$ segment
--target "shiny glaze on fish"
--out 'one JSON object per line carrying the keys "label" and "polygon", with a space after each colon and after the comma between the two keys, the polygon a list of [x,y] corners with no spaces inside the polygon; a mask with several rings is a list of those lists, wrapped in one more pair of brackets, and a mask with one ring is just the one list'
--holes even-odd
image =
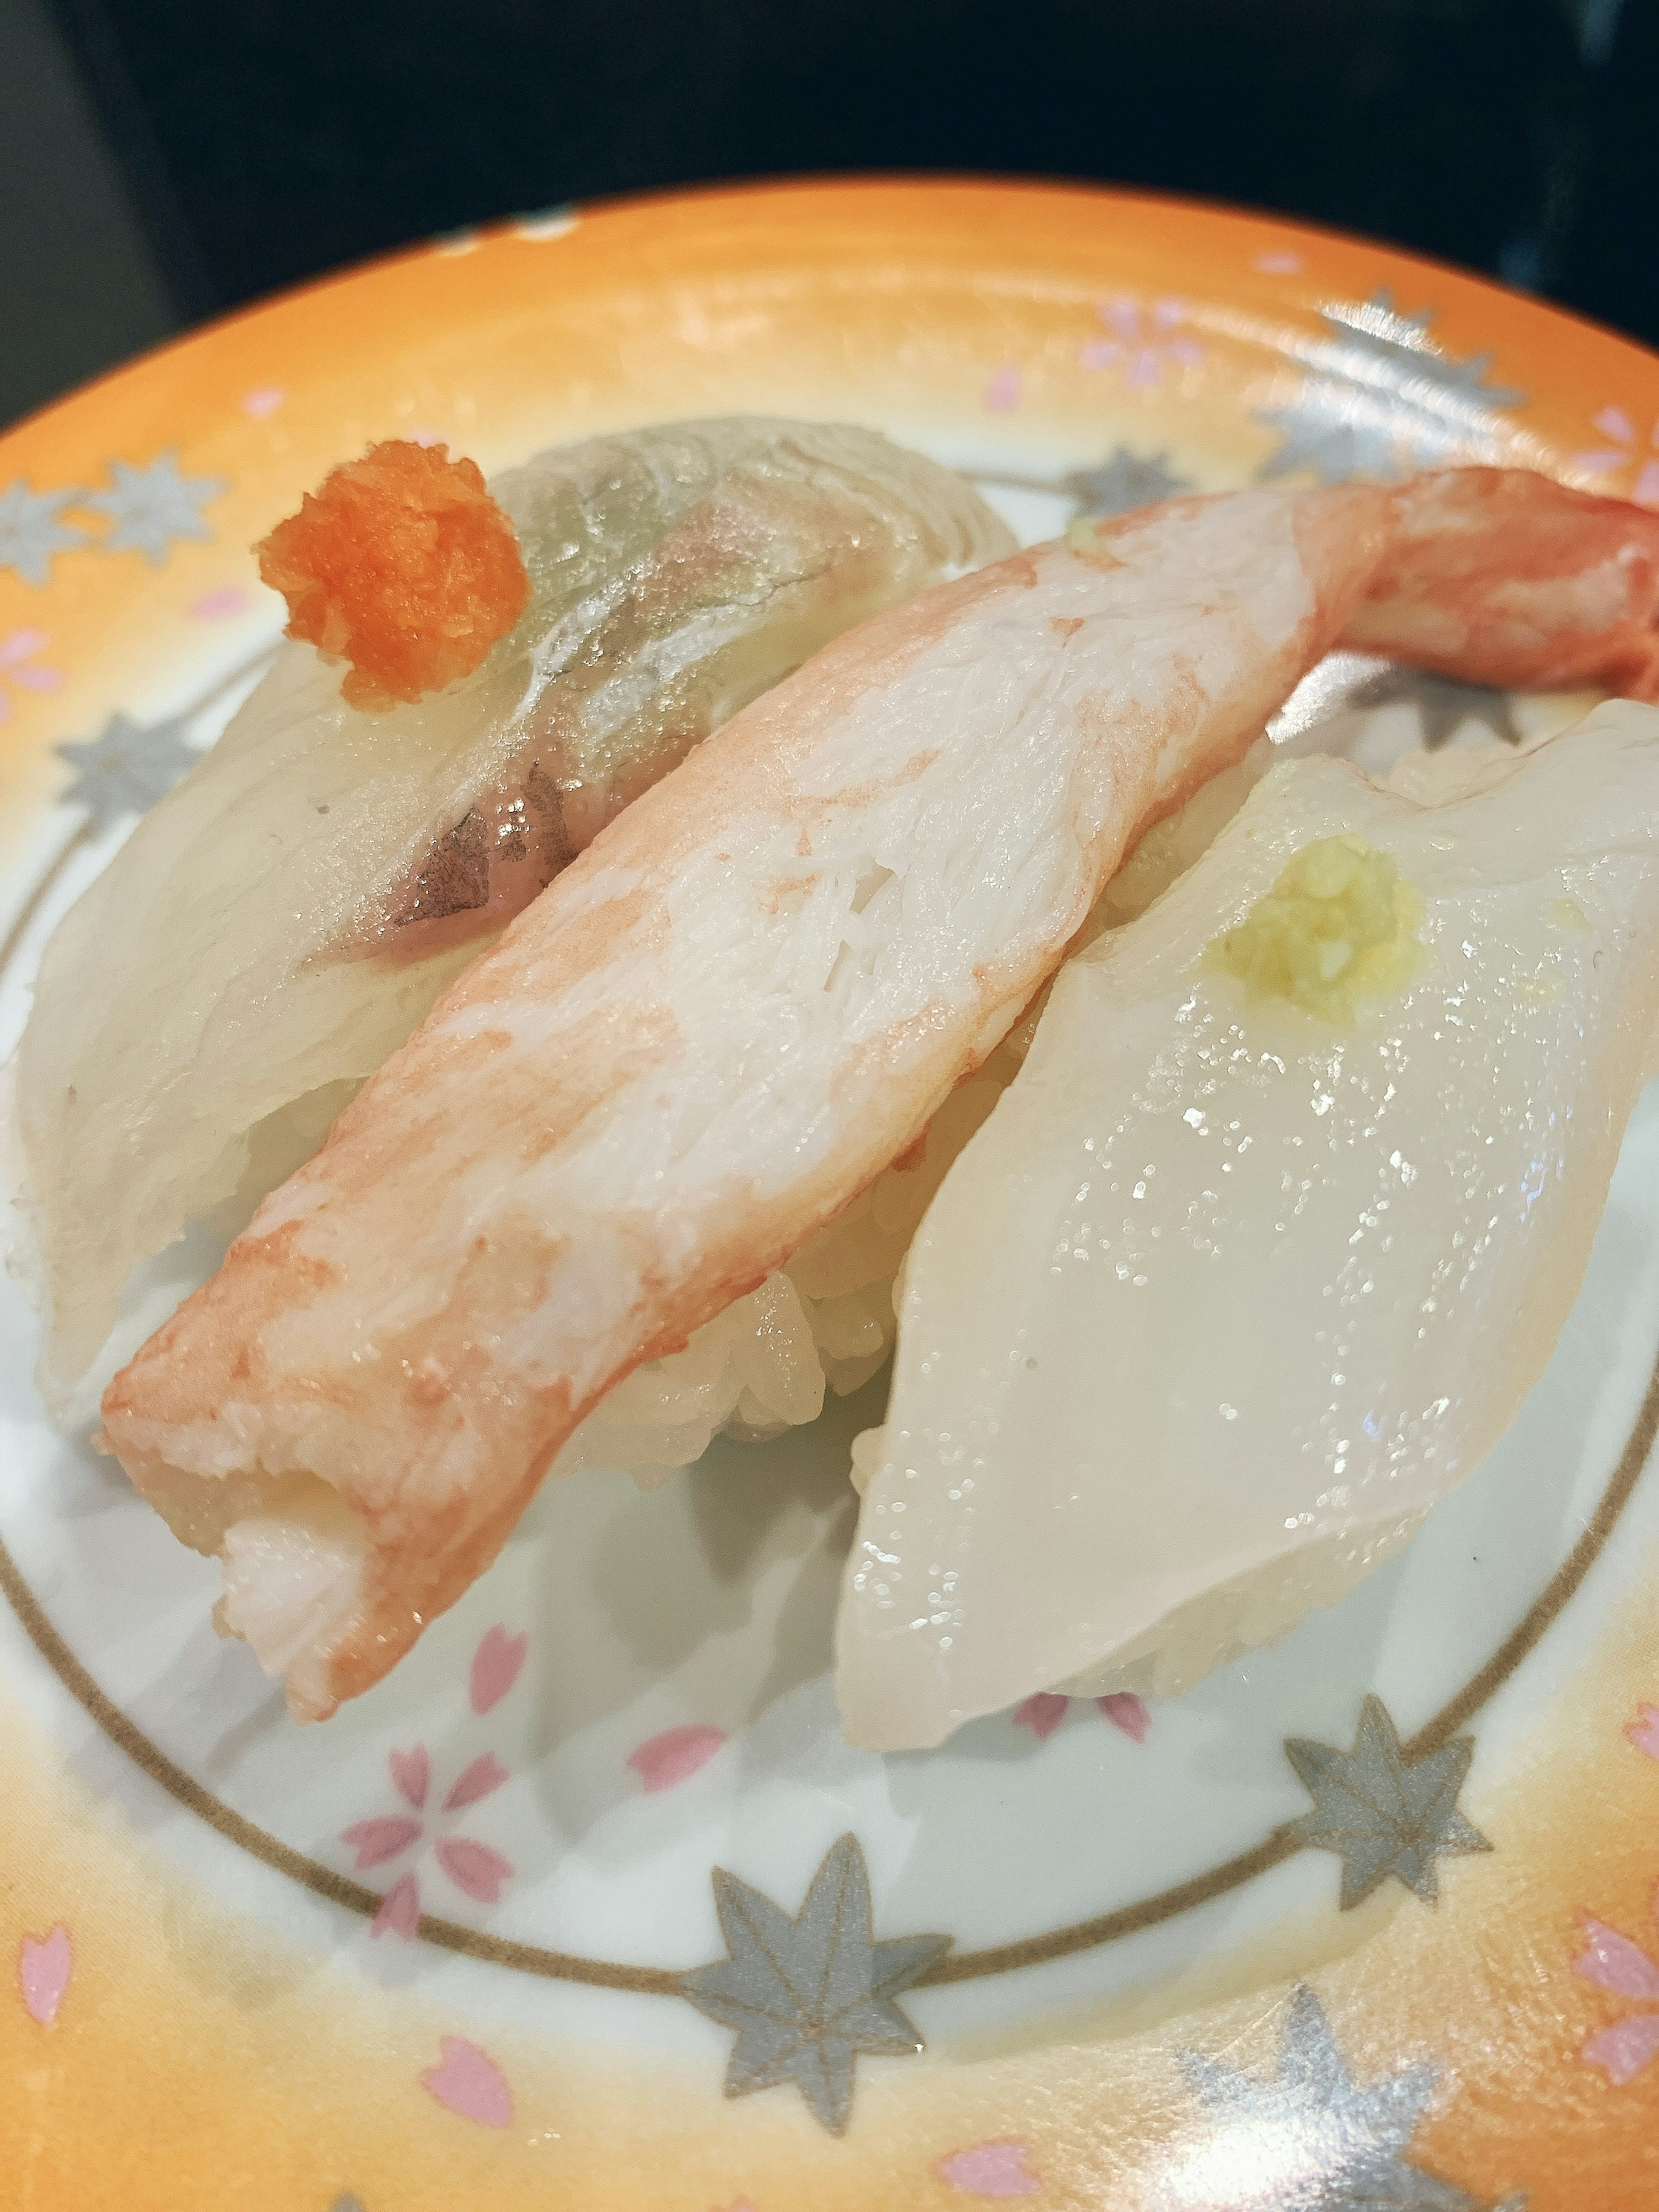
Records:
{"label": "shiny glaze on fish", "polygon": [[407,1036],[468,957],[537,896],[600,829],[732,714],[853,623],[1012,547],[1012,535],[962,478],[862,428],[741,418],[662,426],[552,450],[497,477],[490,488],[514,522],[532,590],[528,612],[476,672],[432,697],[371,714],[343,702],[339,667],[292,643],[199,766],[148,816],[60,926],[44,957],[19,1063],[19,1115],[51,1325],[41,1386],[58,1405],[103,1344],[130,1270],[234,1192],[248,1205],[316,1144],[315,1127]]}
{"label": "shiny glaze on fish", "polygon": [[1112,870],[1145,829],[1246,748],[1309,665],[1350,635],[1480,681],[1659,685],[1659,518],[1524,475],[1471,470],[1384,489],[1255,491],[1168,503],[944,586],[850,632],[739,715],[609,827],[450,991],[337,1121],[323,1152],[267,1200],[223,1266],[114,1381],[104,1401],[107,1437],[137,1486],[185,1540],[226,1559],[222,1625],[249,1638],[301,1716],[322,1716],[378,1679],[495,1556],[566,1436],[606,1389],[756,1285],[912,1141],[954,1085],[990,1051],[1063,956]]}
{"label": "shiny glaze on fish", "polygon": [[[1195,866],[1139,920],[1106,935],[1062,969],[1024,1068],[951,1170],[908,1253],[887,1421],[857,1443],[867,1483],[836,1627],[837,1689],[849,1740],[877,1750],[920,1749],[1036,1690],[1172,1694],[1336,1599],[1399,1546],[1492,1446],[1541,1372],[1582,1280],[1630,1108],[1652,1065],[1659,1000],[1659,711],[1615,701],[1528,756],[1419,755],[1413,766],[1478,763],[1485,784],[1425,806],[1329,757],[1280,762]],[[1402,963],[1362,1008],[1329,1018],[1241,982],[1206,956],[1295,860],[1329,839],[1356,838],[1396,868],[1407,902]]]}

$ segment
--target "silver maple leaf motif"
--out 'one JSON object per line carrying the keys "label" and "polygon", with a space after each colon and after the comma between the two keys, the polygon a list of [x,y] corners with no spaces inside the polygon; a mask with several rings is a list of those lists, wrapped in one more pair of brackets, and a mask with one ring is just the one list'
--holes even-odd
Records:
{"label": "silver maple leaf motif", "polygon": [[117,712],[96,738],[62,743],[54,749],[75,772],[75,781],[63,794],[63,804],[85,805],[90,816],[90,828],[97,835],[126,813],[142,814],[174,787],[200,756],[184,737],[191,716],[178,716],[145,727],[123,712]]}
{"label": "silver maple leaf motif", "polygon": [[58,521],[59,511],[66,505],[84,503],[86,494],[74,488],[41,493],[31,493],[25,481],[18,478],[0,495],[0,570],[10,567],[30,586],[45,588],[49,580],[51,557],[57,552],[84,544],[87,533],[76,526]]}
{"label": "silver maple leaf motif", "polygon": [[180,474],[175,453],[163,453],[147,467],[137,468],[117,459],[109,464],[112,489],[86,495],[84,504],[111,517],[112,526],[100,543],[104,550],[138,550],[155,567],[163,564],[175,539],[211,540],[213,533],[199,510],[228,489],[224,479],[185,477]]}
{"label": "silver maple leaf motif", "polygon": [[1277,744],[1298,738],[1336,717],[1356,710],[1405,702],[1418,709],[1424,747],[1433,751],[1447,742],[1467,720],[1479,722],[1498,740],[1517,746],[1522,739],[1511,695],[1404,666],[1372,655],[1340,652],[1327,655],[1304,679],[1268,726],[1268,733]]}
{"label": "silver maple leaf motif", "polygon": [[1419,714],[1424,746],[1432,751],[1445,744],[1467,720],[1482,723],[1493,738],[1518,746],[1523,736],[1515,720],[1513,699],[1508,693],[1398,665],[1389,666],[1361,682],[1351,696],[1352,705],[1371,708],[1403,701],[1415,706]]}
{"label": "silver maple leaf motif", "polygon": [[1097,467],[1071,471],[1054,487],[1076,500],[1081,516],[1103,519],[1138,509],[1193,488],[1192,482],[1168,467],[1168,449],[1144,457],[1121,444]]}
{"label": "silver maple leaf motif", "polygon": [[[1466,2191],[1404,2157],[1434,2092],[1440,2069],[1433,2062],[1419,2062],[1364,2087],[1353,2081],[1317,1996],[1305,1983],[1296,1987],[1287,2008],[1278,2070],[1266,2080],[1194,2051],[1178,2054],[1183,2071],[1211,2124],[1176,2154],[1159,2203],[1159,2212],[1484,2212]],[[1525,2197],[1510,2196],[1490,2212],[1523,2212]]]}
{"label": "silver maple leaf motif", "polygon": [[1039,492],[1072,499],[1081,516],[1101,519],[1130,512],[1193,488],[1192,481],[1170,469],[1168,449],[1144,457],[1121,443],[1097,466],[1073,470],[1054,478],[990,471],[972,472],[975,483]]}
{"label": "silver maple leaf motif", "polygon": [[850,2118],[856,2057],[863,2054],[916,2054],[923,2045],[894,1999],[942,1955],[951,1939],[933,1935],[874,1941],[870,1889],[865,1858],[856,1838],[848,1833],[833,1846],[819,1866],[799,1914],[793,1919],[761,1893],[720,1869],[714,1871],[714,1896],[729,1959],[683,1976],[681,1991],[701,2012],[738,2032],[724,2087],[732,2098],[793,2080],[821,2124],[833,2135],[843,2134]]}
{"label": "silver maple leaf motif", "polygon": [[1170,500],[1177,491],[1192,491],[1192,477],[1177,475],[1168,465],[1168,447],[1160,453],[1131,453],[1127,445],[1119,445],[1097,469],[1074,469],[1059,483],[1077,501],[1081,515],[1127,515],[1139,507],[1149,507],[1157,500]]}
{"label": "silver maple leaf motif", "polygon": [[1327,484],[1361,477],[1392,478],[1407,466],[1499,459],[1494,410],[1522,404],[1526,394],[1486,383],[1492,356],[1486,352],[1460,362],[1443,353],[1428,335],[1433,310],[1407,316],[1395,309],[1389,291],[1381,289],[1362,305],[1337,305],[1320,311],[1333,337],[1309,352],[1310,374],[1290,405],[1261,410],[1256,418],[1282,431],[1285,442],[1256,472],[1266,482],[1310,469]]}
{"label": "silver maple leaf motif", "polygon": [[1437,1900],[1437,1856],[1488,1851],[1492,1845],[1458,1810],[1456,1802],[1473,1754],[1473,1737],[1455,1737],[1437,1750],[1407,1758],[1389,1713],[1378,1698],[1369,1694],[1363,1702],[1355,1746],[1351,1753],[1306,1739],[1287,1739],[1285,1747],[1291,1765],[1315,1801],[1315,1809],[1289,1825],[1289,1832],[1306,1845],[1337,1851],[1343,1861],[1340,1905],[1345,1911],[1360,1903],[1392,1875],[1427,1904]]}

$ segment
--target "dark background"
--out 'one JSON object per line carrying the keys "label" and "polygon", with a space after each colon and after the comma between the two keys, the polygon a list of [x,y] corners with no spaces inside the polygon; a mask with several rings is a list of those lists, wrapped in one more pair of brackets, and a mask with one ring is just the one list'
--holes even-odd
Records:
{"label": "dark background", "polygon": [[1372,234],[1501,276],[1659,343],[1658,0],[0,0],[0,421],[172,330],[360,256],[474,221],[576,198],[699,179],[854,168],[988,170],[1114,180],[1243,202]]}

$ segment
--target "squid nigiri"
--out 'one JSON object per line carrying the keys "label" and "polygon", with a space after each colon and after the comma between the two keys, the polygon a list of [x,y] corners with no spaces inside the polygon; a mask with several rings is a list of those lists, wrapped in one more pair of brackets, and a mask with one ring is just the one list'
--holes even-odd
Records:
{"label": "squid nigiri", "polygon": [[887,1422],[854,1447],[867,1481],[837,1627],[838,1691],[849,1739],[879,1749],[920,1748],[1036,1689],[1176,1691],[1339,1595],[1395,1549],[1494,1443],[1542,1369],[1582,1279],[1630,1107],[1654,1064],[1659,1010],[1659,711],[1614,702],[1529,756],[1476,761],[1465,794],[1429,807],[1325,757],[1275,766],[1198,864],[1140,919],[1101,939],[1062,969],[1022,1073],[951,1170],[909,1253]]}
{"label": "squid nigiri", "polygon": [[753,1288],[910,1145],[956,1085],[992,1051],[1066,952],[1121,857],[1147,826],[1245,750],[1307,666],[1362,621],[1370,643],[1480,681],[1659,688],[1659,517],[1523,474],[1470,470],[1406,483],[1188,499],[1097,526],[934,589],[847,634],[739,714],[617,819],[462,977],[337,1120],[322,1152],[267,1199],[222,1267],[118,1374],[103,1400],[106,1441],[181,1538],[225,1563],[220,1626],[247,1638],[300,1717],[321,1717],[377,1680],[493,1559],[562,1443],[604,1393]]}
{"label": "squid nigiri", "polygon": [[[265,542],[265,573],[289,592],[296,635],[212,750],[149,815],[59,927],[46,952],[17,1063],[17,1099],[36,1264],[50,1322],[40,1384],[59,1411],[107,1336],[130,1270],[240,1188],[250,1203],[307,1152],[352,1088],[405,1038],[463,965],[627,804],[737,709],[851,623],[1012,549],[1012,534],[964,480],[865,428],[752,418],[674,424],[548,451],[495,480],[492,510],[476,471],[409,447],[374,448]],[[428,621],[404,603],[424,583],[447,595]],[[511,632],[489,647],[503,594]]]}

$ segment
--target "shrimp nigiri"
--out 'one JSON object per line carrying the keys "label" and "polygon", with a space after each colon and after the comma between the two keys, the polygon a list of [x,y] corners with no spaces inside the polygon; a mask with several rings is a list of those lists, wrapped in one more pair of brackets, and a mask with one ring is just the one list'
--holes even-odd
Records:
{"label": "shrimp nigiri", "polygon": [[1107,878],[1142,831],[1247,748],[1310,664],[1346,636],[1479,682],[1659,690],[1659,517],[1523,474],[1470,469],[1405,483],[1189,498],[1096,526],[935,589],[848,632],[741,714],[615,821],[461,978],[337,1120],[322,1152],[264,1202],[221,1267],[115,1379],[103,1401],[106,1437],[138,1488],[185,1540],[224,1561],[221,1627],[247,1638],[300,1717],[320,1717],[378,1680],[493,1559],[567,1436],[607,1389],[751,1289],[913,1141],[957,1083],[991,1052],[1066,953]]}
{"label": "shrimp nigiri", "polygon": [[[289,592],[295,636],[216,744],[138,829],[66,917],[46,949],[18,1060],[17,1099],[36,1264],[50,1322],[40,1386],[59,1412],[109,1334],[130,1271],[234,1193],[250,1204],[309,1151],[350,1090],[407,1036],[460,968],[622,809],[723,720],[845,628],[936,581],[1011,550],[1012,536],[963,478],[865,428],[756,418],[672,424],[548,451],[494,481],[492,507],[476,470],[394,444],[340,471],[264,548],[266,573]],[[491,647],[478,604],[504,596],[510,631]],[[422,624],[420,586],[437,585],[448,601]]]}

